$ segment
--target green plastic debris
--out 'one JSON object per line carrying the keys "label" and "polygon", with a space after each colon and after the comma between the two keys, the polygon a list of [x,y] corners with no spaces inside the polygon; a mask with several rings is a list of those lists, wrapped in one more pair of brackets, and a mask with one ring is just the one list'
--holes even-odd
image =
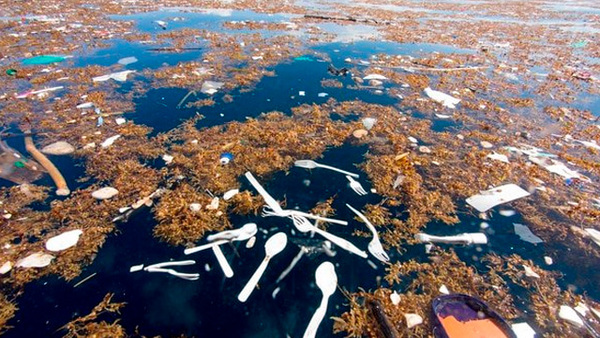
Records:
{"label": "green plastic debris", "polygon": [[23,168],[25,167],[25,163],[24,163],[21,161],[17,161],[14,163],[17,168]]}
{"label": "green plastic debris", "polygon": [[572,44],[572,47],[577,48],[583,48],[587,46],[588,42],[583,40],[581,41],[579,41]]}
{"label": "green plastic debris", "polygon": [[314,61],[314,59],[312,57],[308,56],[300,56],[293,59],[296,61]]}
{"label": "green plastic debris", "polygon": [[8,69],[7,71],[6,69],[6,74],[10,76],[15,76],[17,74],[17,70],[13,69]]}
{"label": "green plastic debris", "polygon": [[52,63],[62,62],[67,58],[63,56],[47,55],[41,55],[39,56],[34,57],[26,59],[25,59],[21,62],[25,65],[44,65]]}

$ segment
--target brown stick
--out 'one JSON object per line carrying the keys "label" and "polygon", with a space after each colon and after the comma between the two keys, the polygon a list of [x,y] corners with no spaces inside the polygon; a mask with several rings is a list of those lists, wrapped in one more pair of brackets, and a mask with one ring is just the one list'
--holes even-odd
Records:
{"label": "brown stick", "polygon": [[[60,196],[67,196],[71,193],[64,178],[60,172],[48,158],[36,148],[31,137],[32,136],[25,136],[25,145],[26,149],[32,156],[36,160],[47,170],[54,182],[57,188],[56,194]],[[30,133],[29,130],[24,133]]]}

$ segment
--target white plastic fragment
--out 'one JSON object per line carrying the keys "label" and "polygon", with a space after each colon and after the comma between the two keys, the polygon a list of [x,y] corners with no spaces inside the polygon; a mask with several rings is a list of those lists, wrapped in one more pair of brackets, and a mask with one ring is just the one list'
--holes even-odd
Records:
{"label": "white plastic fragment", "polygon": [[523,267],[525,271],[525,275],[529,277],[537,278],[539,279],[540,277],[532,268],[526,265],[523,265]]}
{"label": "white plastic fragment", "polygon": [[11,270],[13,266],[12,262],[8,261],[1,266],[0,267],[0,274],[2,274],[2,275],[7,273]]}
{"label": "white plastic fragment", "polygon": [[443,285],[439,288],[439,292],[443,294],[447,294],[446,295],[450,294],[450,293],[447,287],[445,286],[447,285]]}
{"label": "white plastic fragment", "polygon": [[101,147],[104,148],[106,148],[112,145],[117,139],[121,137],[121,135],[114,135],[116,136],[111,136],[101,143]]}
{"label": "white plastic fragment", "polygon": [[484,212],[498,205],[510,202],[530,195],[530,193],[515,184],[507,184],[502,186],[496,187],[485,191],[481,191],[480,194],[474,195],[466,199],[466,202],[480,212]]}
{"label": "white plastic fragment", "polygon": [[420,324],[422,324],[423,320],[423,319],[420,315],[416,314],[408,313],[409,314],[404,314],[407,324],[407,326],[409,329]]}
{"label": "white plastic fragment", "polygon": [[53,155],[64,155],[73,153],[75,151],[75,147],[65,141],[57,141],[42,148],[41,151],[42,152],[46,154]]}
{"label": "white plastic fragment", "polygon": [[219,205],[219,199],[218,197],[214,197],[209,205],[206,206],[206,209],[210,210],[214,210],[218,209]]}
{"label": "white plastic fragment", "polygon": [[576,178],[583,179],[589,182],[588,178],[580,174],[576,171],[570,169],[563,163],[559,161],[550,158],[538,156],[529,156],[529,160],[534,163],[542,167],[548,171],[559,175],[565,178]]}
{"label": "white plastic fragment", "polygon": [[371,130],[374,125],[377,121],[377,119],[376,118],[372,118],[368,117],[369,118],[365,118],[362,120],[363,126],[364,126],[366,130]]}
{"label": "white plastic fragment", "polygon": [[127,80],[127,76],[130,74],[135,72],[136,71],[128,70],[124,70],[126,71],[117,72],[101,76],[96,77],[92,78],[93,82],[103,82],[112,79],[119,82],[123,82]]}
{"label": "white plastic fragment", "polygon": [[544,256],[544,260],[547,265],[551,265],[553,264],[553,260],[552,258],[548,256]]}
{"label": "white plastic fragment", "polygon": [[370,80],[381,80],[379,81],[387,80],[387,77],[384,76],[379,74],[368,74],[367,76],[363,77],[363,80],[367,81]]}
{"label": "white plastic fragment", "polygon": [[305,96],[306,95],[305,91],[299,91],[298,95],[301,96]]}
{"label": "white plastic fragment", "polygon": [[395,291],[394,290],[392,294],[390,294],[390,299],[393,305],[398,305],[400,302],[401,298],[399,294]]}
{"label": "white plastic fragment", "polygon": [[123,207],[119,208],[119,213],[123,214],[124,213],[132,209],[132,207],[128,206],[127,207]]}
{"label": "white plastic fragment", "polygon": [[201,209],[201,205],[198,203],[191,203],[189,207],[192,212],[199,212]]}
{"label": "white plastic fragment", "polygon": [[16,267],[30,268],[32,267],[39,268],[43,267],[48,266],[55,257],[49,254],[41,252],[36,252],[16,262]]}
{"label": "white plastic fragment", "polygon": [[126,119],[124,118],[118,117],[120,118],[116,118],[115,121],[117,125],[121,125],[126,123]]}
{"label": "white plastic fragment", "polygon": [[133,64],[134,63],[138,62],[138,60],[136,57],[132,56],[130,57],[128,57],[122,58],[118,60],[118,64],[125,65]]}
{"label": "white plastic fragment", "polygon": [[131,267],[130,268],[130,273],[140,271],[144,268],[144,264],[138,264],[140,265],[135,265]]}
{"label": "white plastic fragment", "polygon": [[441,114],[436,113],[435,116],[441,119],[450,119],[452,116],[451,115]]}
{"label": "white plastic fragment", "polygon": [[329,94],[325,92],[321,92],[317,94],[318,97],[323,98],[328,96]]}
{"label": "white plastic fragment", "polygon": [[493,147],[493,144],[487,141],[481,141],[480,144],[482,147],[488,149]]}
{"label": "white plastic fragment", "polygon": [[500,161],[506,163],[510,163],[507,156],[502,154],[500,154],[493,152],[495,153],[489,154],[486,157],[491,159],[494,160]]}
{"label": "white plastic fragment", "polygon": [[444,106],[452,109],[456,108],[456,104],[458,104],[461,100],[439,91],[434,90],[429,87],[428,87],[424,89],[425,94],[430,98],[435,101],[440,103]]}
{"label": "white plastic fragment", "polygon": [[211,95],[217,93],[218,89],[222,88],[224,84],[223,82],[210,81],[206,81],[202,84],[201,91],[202,93]]}
{"label": "white plastic fragment", "polygon": [[586,317],[588,313],[590,310],[590,308],[586,305],[584,303],[578,302],[575,308],[573,309],[576,311],[584,317]]}
{"label": "white plastic fragment", "polygon": [[586,228],[584,229],[590,238],[599,246],[600,246],[600,231],[596,230],[592,228]]}
{"label": "white plastic fragment", "polygon": [[583,321],[582,320],[574,309],[570,307],[565,305],[561,305],[560,308],[558,316],[561,318],[578,327],[583,327],[584,325]]}
{"label": "white plastic fragment", "polygon": [[511,329],[515,334],[517,338],[534,338],[536,334],[536,332],[531,327],[528,323],[524,322],[520,323],[516,323],[511,325]]}
{"label": "white plastic fragment", "polygon": [[255,245],[256,241],[256,236],[252,236],[246,243],[245,247],[248,249],[254,248],[252,247]]}
{"label": "white plastic fragment", "polygon": [[79,229],[68,231],[56,236],[51,238],[47,240],[45,246],[47,250],[56,252],[64,250],[76,245],[78,241],[80,236],[83,232]]}
{"label": "white plastic fragment", "polygon": [[86,102],[81,104],[80,104],[76,106],[76,108],[81,109],[86,109],[94,107],[94,103],[90,102]]}
{"label": "white plastic fragment", "polygon": [[172,162],[174,158],[172,155],[164,154],[162,157],[162,158],[165,162],[167,165],[171,163],[172,163]]}
{"label": "white plastic fragment", "polygon": [[424,233],[419,233],[415,235],[415,240],[425,243],[437,243],[460,244],[464,244],[468,245],[473,244],[487,244],[487,236],[482,233],[465,233],[457,235],[449,236],[437,236],[431,235]]}
{"label": "white plastic fragment", "polygon": [[419,149],[420,152],[425,153],[431,153],[431,149],[429,147],[425,146],[420,146]]}
{"label": "white plastic fragment", "polygon": [[544,241],[533,233],[527,226],[521,224],[515,223],[513,223],[515,233],[519,236],[521,240],[534,244],[537,244],[545,242]]}
{"label": "white plastic fragment", "polygon": [[409,136],[408,139],[411,143],[416,143],[414,144],[418,143],[418,140],[415,138],[411,136]]}
{"label": "white plastic fragment", "polygon": [[499,213],[502,216],[507,217],[511,217],[517,214],[515,210],[506,209],[502,209],[504,210],[500,210]]}
{"label": "white plastic fragment", "polygon": [[239,189],[233,189],[224,193],[223,198],[223,200],[227,201],[239,193]]}
{"label": "white plastic fragment", "polygon": [[92,192],[92,197],[101,200],[109,199],[117,195],[118,194],[118,190],[112,187],[104,187]]}

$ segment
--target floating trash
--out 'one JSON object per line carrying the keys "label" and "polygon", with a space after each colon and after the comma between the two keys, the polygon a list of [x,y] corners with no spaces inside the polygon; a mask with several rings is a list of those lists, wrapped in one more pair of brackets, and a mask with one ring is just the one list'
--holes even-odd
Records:
{"label": "floating trash", "polygon": [[47,250],[52,251],[62,251],[67,249],[77,244],[80,236],[83,232],[79,229],[75,230],[68,231],[56,236],[51,238],[47,240],[45,246]]}
{"label": "floating trash", "polygon": [[303,336],[305,338],[314,338],[320,324],[326,313],[329,297],[337,290],[337,275],[333,264],[329,262],[325,262],[320,264],[315,273],[316,284],[322,293],[322,299],[320,305],[315,311]]}
{"label": "floating trash", "polygon": [[278,254],[286,248],[287,242],[287,236],[284,232],[279,232],[269,238],[265,244],[265,257],[262,262],[254,273],[249,280],[238,296],[238,300],[241,302],[245,302],[249,297],[263,274],[266,269],[271,258]]}
{"label": "floating trash", "polygon": [[470,197],[466,199],[467,203],[480,212],[484,212],[498,205],[510,202],[530,195],[530,193],[514,184],[507,184],[489,190],[483,191],[479,194]]}
{"label": "floating trash", "polygon": [[97,198],[95,199],[102,200],[109,199],[117,195],[119,192],[118,190],[112,187],[103,187],[91,193],[92,197]]}
{"label": "floating trash", "polygon": [[21,62],[25,65],[45,65],[54,63],[58,63],[64,61],[67,57],[68,56],[46,55],[39,55],[41,56],[30,57],[32,58],[25,59]]}
{"label": "floating trash", "polygon": [[220,155],[220,160],[221,165],[225,165],[229,163],[233,160],[234,157],[233,154],[229,153],[224,153]]}
{"label": "floating trash", "polygon": [[205,94],[212,95],[219,91],[218,90],[224,86],[223,82],[210,81],[206,81],[202,84],[201,91],[201,92]]}
{"label": "floating trash", "polygon": [[543,243],[544,241],[533,233],[527,226],[520,224],[515,223],[513,224],[515,233],[524,241],[535,244]]}
{"label": "floating trash", "polygon": [[138,60],[136,57],[132,56],[133,57],[128,57],[122,58],[118,60],[118,64],[125,65],[133,64],[134,63],[138,62]]}
{"label": "floating trash", "polygon": [[353,132],[352,134],[355,138],[360,139],[368,135],[368,131],[364,129],[358,129],[354,131]]}
{"label": "floating trash", "polygon": [[16,267],[29,268],[39,268],[44,267],[49,265],[55,257],[49,254],[41,252],[36,252],[22,259],[17,261]]}
{"label": "floating trash", "polygon": [[117,139],[121,137],[121,135],[116,135],[111,137],[110,137],[106,139],[106,140],[101,143],[101,147],[104,148],[110,147]]}
{"label": "floating trash", "polygon": [[412,313],[406,313],[408,314],[404,314],[404,315],[406,322],[407,328],[410,329],[414,327],[423,323],[423,319],[420,315]]}
{"label": "floating trash", "polygon": [[444,106],[453,109],[455,109],[457,104],[462,100],[453,97],[445,93],[434,90],[429,87],[428,87],[424,89],[425,94],[430,98],[435,101],[440,103]]}
{"label": "floating trash", "polygon": [[239,193],[239,189],[233,189],[231,190],[230,190],[225,193],[224,192],[223,199],[226,201],[230,199]]}
{"label": "floating trash", "polygon": [[12,262],[8,261],[6,262],[0,266],[0,274],[4,275],[5,274],[12,270],[13,265]]}
{"label": "floating trash", "polygon": [[92,78],[93,82],[103,82],[112,79],[119,82],[123,82],[127,80],[128,75],[135,72],[136,71],[128,70],[124,70],[126,71],[117,72],[105,75]]}
{"label": "floating trash", "polygon": [[487,244],[487,236],[482,233],[467,233],[451,236],[436,236],[423,233],[419,233],[415,235],[415,239],[420,242],[429,243],[436,243],[459,244]]}
{"label": "floating trash", "polygon": [[42,148],[41,151],[46,154],[53,155],[65,155],[73,153],[75,151],[75,147],[65,141],[57,141]]}

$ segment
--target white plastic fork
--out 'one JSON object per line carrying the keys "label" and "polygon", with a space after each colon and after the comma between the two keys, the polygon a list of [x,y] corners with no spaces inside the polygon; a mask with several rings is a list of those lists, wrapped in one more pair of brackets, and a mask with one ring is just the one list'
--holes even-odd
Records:
{"label": "white plastic fork", "polygon": [[306,218],[302,216],[292,215],[288,217],[290,217],[293,221],[293,223],[297,230],[304,233],[312,231],[320,235],[341,248],[346,250],[363,258],[367,258],[368,257],[366,253],[358,248],[350,242],[342,238],[325,231],[316,227]]}
{"label": "white plastic fork", "polygon": [[144,271],[151,272],[160,272],[167,273],[180,278],[188,280],[198,280],[200,275],[197,273],[181,273],[176,271],[172,269],[164,269],[164,267],[175,266],[183,266],[192,265],[196,262],[192,260],[187,260],[185,261],[175,261],[159,263],[148,266],[143,269]]}
{"label": "white plastic fork", "polygon": [[314,219],[320,221],[329,223],[333,223],[343,225],[348,225],[347,221],[340,220],[329,218],[323,217],[316,215],[311,214],[296,210],[283,209],[280,211],[273,211],[269,206],[265,206],[261,215],[264,217],[273,216],[283,217],[300,216],[307,218]]}
{"label": "white plastic fork", "polygon": [[363,196],[368,194],[367,192],[358,181],[354,180],[351,176],[347,175],[346,176],[350,183],[350,186],[358,195]]}
{"label": "white plastic fork", "polygon": [[366,216],[348,204],[345,205],[358,216],[362,220],[363,220],[373,235],[373,239],[369,242],[368,246],[368,250],[374,257],[383,262],[388,262],[390,259],[386,252],[384,250],[381,244],[379,239],[378,234],[375,228],[366,217]]}
{"label": "white plastic fork", "polygon": [[298,160],[294,162],[295,166],[304,168],[308,169],[321,168],[327,169],[338,172],[358,178],[360,176],[357,174],[346,171],[330,166],[321,164],[311,160]]}

